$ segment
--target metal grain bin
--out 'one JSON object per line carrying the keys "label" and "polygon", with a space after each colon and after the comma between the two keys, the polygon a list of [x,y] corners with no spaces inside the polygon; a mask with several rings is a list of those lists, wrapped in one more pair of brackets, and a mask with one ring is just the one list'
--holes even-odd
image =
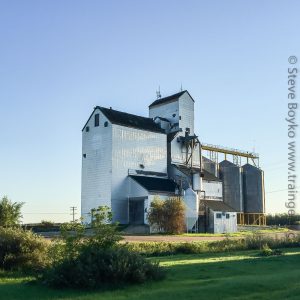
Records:
{"label": "metal grain bin", "polygon": [[203,156],[202,157],[202,167],[203,169],[217,177],[218,177],[218,167],[217,163],[216,163],[213,161]]}
{"label": "metal grain bin", "polygon": [[265,213],[264,196],[264,174],[262,170],[254,166],[249,164],[245,164],[242,168],[243,172],[243,185],[244,207],[244,213]]}
{"label": "metal grain bin", "polygon": [[243,212],[243,192],[242,169],[238,166],[229,161],[225,160],[219,164],[219,170],[220,178],[223,183],[223,196],[224,202],[234,209],[237,212]]}

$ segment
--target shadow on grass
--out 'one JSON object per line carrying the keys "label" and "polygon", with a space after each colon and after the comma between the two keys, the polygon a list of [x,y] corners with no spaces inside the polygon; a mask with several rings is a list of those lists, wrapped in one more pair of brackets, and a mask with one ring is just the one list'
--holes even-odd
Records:
{"label": "shadow on grass", "polygon": [[[258,251],[247,251],[235,253],[188,255],[179,255],[160,258],[161,263],[167,266],[167,279],[157,282],[150,282],[140,285],[133,285],[112,290],[90,291],[68,290],[54,290],[33,282],[29,283],[21,282],[22,278],[13,274],[4,277],[0,272],[0,291],[1,299],[9,300],[16,299],[74,299],[79,300],[96,299],[117,300],[121,299],[140,300],[148,300],[160,298],[165,300],[184,299],[284,299],[298,299],[291,296],[300,294],[299,278],[300,274],[300,249],[286,249],[288,255],[272,257],[257,257]],[[8,279],[4,283],[2,279]]]}

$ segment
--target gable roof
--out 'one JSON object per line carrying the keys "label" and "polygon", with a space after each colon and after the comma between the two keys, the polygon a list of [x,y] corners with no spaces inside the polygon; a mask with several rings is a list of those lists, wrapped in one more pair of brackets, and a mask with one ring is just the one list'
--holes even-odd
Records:
{"label": "gable roof", "polygon": [[106,117],[111,123],[128,127],[145,130],[160,133],[165,133],[165,131],[157,124],[156,124],[152,118],[143,117],[111,109],[98,106],[96,106],[93,112],[88,120],[84,126],[82,130],[84,129],[93,114],[96,109],[99,109]]}
{"label": "gable roof", "polygon": [[201,200],[202,204],[203,204],[209,208],[214,211],[229,212],[237,212],[233,208],[226,204],[222,201],[210,200]]}
{"label": "gable roof", "polygon": [[188,93],[188,94],[193,101],[194,102],[195,102],[194,100],[187,90],[185,90],[178,93],[162,98],[155,100],[151,105],[150,103],[149,108],[154,106],[167,103],[172,102],[176,100],[183,95],[183,94]]}
{"label": "gable roof", "polygon": [[178,187],[177,184],[173,181],[169,179],[163,178],[144,176],[129,175],[132,178],[139,184],[147,190],[150,191],[169,193],[175,193],[175,189],[179,188]]}

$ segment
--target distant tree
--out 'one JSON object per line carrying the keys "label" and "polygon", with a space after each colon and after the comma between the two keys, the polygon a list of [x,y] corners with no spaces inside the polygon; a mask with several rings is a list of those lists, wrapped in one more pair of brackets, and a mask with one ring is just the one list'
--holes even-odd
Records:
{"label": "distant tree", "polygon": [[53,227],[55,224],[53,221],[49,220],[41,220],[41,226],[46,227]]}
{"label": "distant tree", "polygon": [[13,202],[9,200],[7,196],[4,196],[0,201],[0,226],[5,227],[14,226],[19,224],[20,222],[21,217],[22,219],[21,209],[24,204],[23,202]]}
{"label": "distant tree", "polygon": [[279,226],[293,225],[297,224],[300,220],[300,215],[298,214],[290,216],[286,213],[282,213],[280,214],[268,214],[266,217],[267,225],[275,225]]}
{"label": "distant tree", "polygon": [[148,217],[148,221],[150,225],[156,227],[160,231],[173,234],[178,234],[183,232],[185,228],[185,205],[180,197],[171,197],[166,200],[162,200],[158,197],[156,197],[150,206],[150,209],[147,216]]}

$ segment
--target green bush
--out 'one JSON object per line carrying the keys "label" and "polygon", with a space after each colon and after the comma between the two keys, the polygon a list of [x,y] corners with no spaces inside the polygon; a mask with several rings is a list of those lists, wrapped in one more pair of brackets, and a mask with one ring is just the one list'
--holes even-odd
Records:
{"label": "green bush", "polygon": [[260,253],[261,256],[271,256],[273,253],[272,249],[267,245],[269,244],[264,244]]}
{"label": "green bush", "polygon": [[269,246],[268,244],[264,244],[259,254],[261,256],[276,256],[283,255],[283,251],[279,249],[276,249],[272,250]]}
{"label": "green bush", "polygon": [[50,249],[52,260],[52,265],[43,272],[40,278],[44,283],[52,287],[85,288],[99,288],[131,283],[140,283],[151,279],[156,280],[163,277],[162,269],[158,265],[149,261],[135,252],[131,251],[127,248],[118,244],[121,238],[120,234],[117,229],[117,224],[108,223],[111,221],[111,214],[108,207],[100,207],[92,210],[92,224],[93,234],[88,237],[84,236],[85,229],[83,225],[75,222],[64,224],[61,229],[63,241],[56,241]]}
{"label": "green bush", "polygon": [[183,201],[181,197],[170,197],[166,200],[162,200],[157,195],[152,202],[149,210],[147,216],[148,221],[151,227],[156,228],[159,232],[163,232],[171,234],[176,234],[183,233],[185,229],[185,206]]}
{"label": "green bush", "polygon": [[164,274],[158,264],[152,263],[136,253],[132,252],[125,248],[118,247],[111,249],[105,249],[86,246],[81,251],[78,257],[74,259],[68,259],[64,260],[60,263],[55,265],[46,272],[43,277],[45,283],[50,286],[58,288],[66,287],[71,288],[101,288],[109,286],[113,286],[131,283],[141,283],[150,280],[157,280],[163,278]]}
{"label": "green bush", "polygon": [[20,228],[6,228],[0,227],[0,268],[7,270],[32,271],[39,271],[45,267],[50,263],[48,258],[47,251],[49,247],[49,243],[43,238],[35,234],[30,231],[26,231]]}

